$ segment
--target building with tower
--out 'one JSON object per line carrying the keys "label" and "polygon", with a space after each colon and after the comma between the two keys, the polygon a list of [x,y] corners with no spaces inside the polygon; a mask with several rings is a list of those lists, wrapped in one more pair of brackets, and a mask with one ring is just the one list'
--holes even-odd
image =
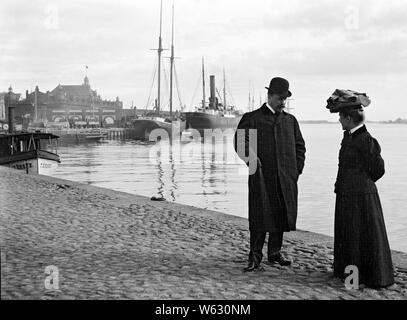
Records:
{"label": "building with tower", "polygon": [[86,75],[81,85],[63,85],[59,84],[51,91],[41,92],[37,85],[34,91],[30,92],[26,91],[25,99],[18,101],[16,107],[16,117],[21,117],[30,118],[30,123],[47,122],[68,122],[73,126],[76,122],[85,123],[96,123],[105,126],[113,125],[120,120],[123,108],[123,104],[117,96],[115,100],[103,100],[97,91],[92,89],[88,78]]}

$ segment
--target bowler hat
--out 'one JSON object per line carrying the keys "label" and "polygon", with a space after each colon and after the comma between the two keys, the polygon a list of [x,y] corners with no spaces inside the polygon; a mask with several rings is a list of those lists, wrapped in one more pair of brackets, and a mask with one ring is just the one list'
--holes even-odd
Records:
{"label": "bowler hat", "polygon": [[269,87],[265,87],[268,91],[270,93],[274,93],[279,95],[280,96],[289,97],[293,94],[289,91],[289,83],[286,79],[278,77],[274,77],[270,82],[270,83]]}

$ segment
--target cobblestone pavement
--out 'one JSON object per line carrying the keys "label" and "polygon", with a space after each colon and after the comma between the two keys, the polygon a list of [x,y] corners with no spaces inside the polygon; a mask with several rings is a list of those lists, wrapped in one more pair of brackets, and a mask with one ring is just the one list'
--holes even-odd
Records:
{"label": "cobblestone pavement", "polygon": [[[264,264],[265,272],[244,274],[241,269],[246,266],[249,238],[246,220],[190,207],[161,202],[152,202],[145,198],[46,177],[34,177],[0,167],[1,299],[407,299],[407,265],[395,263],[396,284],[386,289],[376,290],[365,288],[358,290],[347,290],[342,282],[332,277],[332,238],[300,231],[286,234],[283,250],[294,261],[291,267],[272,266]],[[47,276],[45,269],[49,264],[59,268],[59,290],[46,289],[44,283]],[[405,254],[398,253],[405,260]]]}

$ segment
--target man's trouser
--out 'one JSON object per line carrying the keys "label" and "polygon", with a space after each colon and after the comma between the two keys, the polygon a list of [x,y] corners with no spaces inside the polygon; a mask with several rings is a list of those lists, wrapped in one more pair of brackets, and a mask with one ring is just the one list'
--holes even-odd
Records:
{"label": "man's trouser", "polygon": [[[250,245],[249,262],[253,262],[256,266],[260,265],[263,256],[262,251],[263,246],[265,241],[266,235],[267,232],[250,232]],[[281,249],[283,240],[283,232],[269,232],[268,245],[268,258],[279,253]]]}

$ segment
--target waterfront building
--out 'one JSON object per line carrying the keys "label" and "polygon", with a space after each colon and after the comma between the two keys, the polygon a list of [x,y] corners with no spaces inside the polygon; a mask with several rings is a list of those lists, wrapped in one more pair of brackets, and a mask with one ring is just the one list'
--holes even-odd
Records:
{"label": "waterfront building", "polygon": [[[9,113],[9,106],[16,106],[17,104],[20,99],[21,94],[15,93],[14,94],[13,90],[11,86],[8,88],[8,92],[0,92],[0,132],[6,132],[8,131]],[[20,124],[24,123],[23,122],[20,118],[19,124]]]}
{"label": "waterfront building", "polygon": [[6,97],[7,93],[5,92],[0,92],[0,121],[5,121],[7,119],[6,116]]}
{"label": "waterfront building", "polygon": [[31,123],[48,122],[68,122],[73,125],[77,122],[99,124],[102,126],[111,126],[116,124],[120,119],[123,107],[123,103],[119,100],[118,96],[114,101],[102,99],[96,90],[92,90],[88,77],[85,76],[83,83],[79,85],[63,85],[59,84],[51,91],[41,92],[37,85],[34,91],[30,92],[26,91],[25,99],[17,101],[15,113],[17,119],[29,118]]}

